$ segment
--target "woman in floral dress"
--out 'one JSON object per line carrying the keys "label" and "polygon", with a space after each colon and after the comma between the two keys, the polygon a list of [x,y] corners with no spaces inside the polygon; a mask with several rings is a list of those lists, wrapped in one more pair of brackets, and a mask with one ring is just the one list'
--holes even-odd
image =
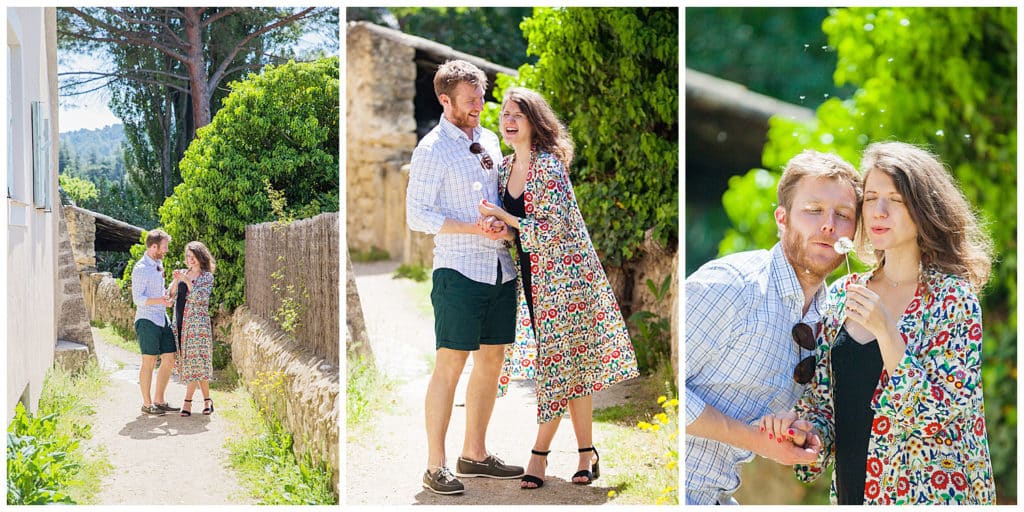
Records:
{"label": "woman in floral dress", "polygon": [[548,450],[562,414],[569,409],[579,449],[578,472],[571,477],[574,484],[589,484],[599,476],[599,455],[592,442],[592,393],[638,375],[635,355],[623,318],[583,221],[568,175],[574,148],[566,130],[545,100],[533,90],[514,88],[508,91],[503,101],[500,126],[504,141],[516,151],[505,158],[500,168],[499,194],[505,209],[484,201],[479,208],[482,218],[494,216],[516,230],[517,265],[520,278],[517,341],[508,348],[500,385],[504,391],[511,376],[527,376],[536,379],[539,429],[521,487],[531,489],[542,487]]}
{"label": "woman in floral dress", "polygon": [[174,333],[179,341],[176,367],[180,381],[186,383],[186,396],[181,411],[181,416],[190,416],[192,399],[198,383],[204,397],[204,405],[203,414],[208,415],[214,412],[213,401],[210,397],[209,381],[212,377],[212,329],[209,311],[210,297],[212,293],[216,264],[208,248],[201,242],[193,241],[186,244],[185,257],[186,269],[174,270],[174,281],[169,288],[173,292],[178,292],[180,282],[187,287],[187,298],[182,316],[173,323],[174,328],[181,324],[180,332]]}
{"label": "woman in floral dress", "polygon": [[[817,436],[822,448],[816,465],[796,466],[797,477],[808,482],[819,477],[828,464],[835,464],[830,495],[833,504],[994,504],[996,498],[985,422],[981,372],[982,316],[977,295],[989,278],[992,244],[980,229],[970,207],[940,162],[931,154],[912,145],[894,142],[872,144],[861,158],[864,177],[863,215],[858,238],[862,255],[878,263],[871,272],[846,276],[832,285],[823,329],[817,340],[815,378],[793,411],[763,418],[761,429],[777,438],[802,444],[805,437]],[[866,250],[865,235],[872,251]]]}

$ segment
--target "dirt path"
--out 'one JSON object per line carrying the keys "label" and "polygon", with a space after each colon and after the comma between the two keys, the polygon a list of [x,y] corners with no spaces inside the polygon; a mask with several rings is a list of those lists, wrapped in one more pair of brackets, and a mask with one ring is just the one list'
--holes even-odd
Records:
{"label": "dirt path", "polygon": [[[416,306],[415,283],[405,279],[392,279],[391,273],[398,266],[394,261],[355,265],[354,269],[372,348],[379,368],[400,384],[390,411],[359,432],[349,432],[347,442],[347,505],[366,505],[435,504],[439,505],[528,504],[604,504],[609,502],[607,485],[617,470],[602,463],[602,476],[592,487],[571,484],[570,477],[576,470],[577,447],[568,418],[560,427],[551,447],[545,487],[537,491],[519,490],[519,480],[463,479],[467,491],[461,496],[440,496],[423,489],[421,479],[426,463],[426,438],[423,423],[423,400],[429,377],[429,365],[434,349],[433,318]],[[508,396],[497,400],[488,431],[488,450],[509,463],[525,466],[536,432],[536,407],[532,382],[513,382]],[[465,388],[471,368],[471,357],[456,391],[455,404],[446,441],[446,453],[451,467],[461,451],[465,422]],[[635,380],[595,395],[595,409],[626,401],[639,384]],[[604,442],[600,429],[594,429],[595,443],[601,450],[614,450]]]}
{"label": "dirt path", "polygon": [[[138,378],[141,356],[103,342],[94,330],[97,357],[104,368],[113,371],[107,396],[98,404],[92,431],[93,437],[85,445],[90,449],[102,447],[114,469],[104,481],[97,497],[99,505],[193,505],[248,504],[253,502],[241,488],[227,465],[227,453],[222,444],[228,436],[228,423],[217,409],[212,416],[202,416],[202,394],[196,392],[192,417],[180,417],[176,412],[160,417],[151,417],[140,413],[141,400]],[[167,399],[173,406],[181,406],[186,388],[173,377],[166,392]],[[219,392],[214,391],[211,397],[217,402]]]}

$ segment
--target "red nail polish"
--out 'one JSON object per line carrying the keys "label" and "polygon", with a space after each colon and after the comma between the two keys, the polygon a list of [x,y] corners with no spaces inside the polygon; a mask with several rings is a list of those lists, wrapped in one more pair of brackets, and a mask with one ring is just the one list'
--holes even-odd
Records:
{"label": "red nail polish", "polygon": [[795,433],[793,429],[789,429],[788,432],[788,434],[792,436],[793,435],[795,435]]}
{"label": "red nail polish", "polygon": [[769,439],[774,439],[774,437],[772,433],[769,433]]}

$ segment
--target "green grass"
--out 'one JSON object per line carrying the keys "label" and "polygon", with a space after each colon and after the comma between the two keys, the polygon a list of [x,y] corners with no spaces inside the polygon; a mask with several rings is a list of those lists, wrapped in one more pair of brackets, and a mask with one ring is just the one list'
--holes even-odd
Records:
{"label": "green grass", "polygon": [[373,363],[362,358],[357,359],[350,357],[348,361],[346,391],[346,426],[351,431],[371,423],[370,420],[379,412],[386,409],[386,404],[390,403],[390,394],[394,392],[396,384],[378,371]]}
{"label": "green grass", "polygon": [[594,429],[601,433],[605,443],[616,448],[601,454],[608,466],[621,469],[605,483],[613,488],[614,494],[609,498],[617,504],[678,504],[679,471],[678,466],[678,403],[670,401],[676,393],[670,366],[659,363],[654,374],[643,378],[643,387],[628,403],[594,410]]}
{"label": "green grass", "polygon": [[330,472],[321,464],[314,464],[308,460],[298,460],[292,449],[292,437],[276,419],[267,420],[243,386],[239,386],[231,400],[224,400],[229,404],[224,415],[234,424],[237,435],[228,440],[226,447],[229,453],[229,462],[243,486],[260,505],[335,505],[339,502],[333,494]]}
{"label": "green grass", "polygon": [[355,250],[349,249],[350,257],[353,262],[370,262],[387,260],[391,257],[388,252],[375,246],[368,250]]}
{"label": "green grass", "polygon": [[427,269],[421,265],[401,264],[393,273],[393,278],[398,279],[410,279],[417,282],[423,282],[430,279],[430,275]]}
{"label": "green grass", "polygon": [[[102,480],[113,470],[104,448],[86,449],[81,442],[91,438],[91,418],[96,412],[91,404],[103,395],[109,383],[109,374],[100,367],[95,359],[91,359],[79,373],[71,374],[63,370],[59,365],[52,368],[45,377],[37,413],[21,422],[11,422],[11,428],[18,430],[26,426],[25,420],[34,425],[31,432],[15,432],[19,435],[31,435],[37,438],[43,454],[48,450],[57,450],[64,453],[62,463],[71,470],[58,484],[59,491],[69,497],[72,502],[80,504],[95,504],[97,494],[102,487]],[[52,414],[49,427],[45,427],[39,422]],[[10,480],[31,477],[24,474],[14,475],[8,474]],[[8,468],[13,467],[8,459]]]}
{"label": "green grass", "polygon": [[101,322],[91,322],[96,329],[95,333],[99,335],[102,341],[107,344],[119,347],[132,353],[139,354],[141,353],[137,339],[133,337],[127,340],[126,334],[112,325]]}

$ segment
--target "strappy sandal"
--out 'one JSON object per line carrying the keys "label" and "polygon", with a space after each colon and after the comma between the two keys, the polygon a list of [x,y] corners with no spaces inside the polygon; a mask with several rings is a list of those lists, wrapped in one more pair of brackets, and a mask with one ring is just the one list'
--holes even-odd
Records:
{"label": "strappy sandal", "polygon": [[[191,405],[189,405],[189,410],[186,410],[183,405],[181,409],[180,416],[183,417],[187,417],[191,416],[191,410],[190,412]],[[182,400],[186,403],[187,403],[191,404],[192,400],[188,399],[186,400]]]}
{"label": "strappy sandal", "polygon": [[[578,449],[579,453],[593,452],[597,459],[597,460],[592,463],[590,470],[581,470],[575,473],[572,477],[573,483],[579,485],[589,485],[600,476],[599,465],[600,455],[594,446]],[[575,481],[575,478],[586,477],[587,481]]]}
{"label": "strappy sandal", "polygon": [[[531,483],[535,485],[535,487],[527,487],[521,486],[520,488],[524,490],[532,490],[541,488],[544,484],[544,480],[532,475],[525,474],[521,478],[521,482],[526,483]],[[551,450],[545,451],[540,451],[531,449],[531,454],[547,457]],[[545,460],[545,466],[547,466],[547,460]]]}
{"label": "strappy sandal", "polygon": [[213,400],[210,398],[204,398],[204,403],[208,401],[210,404],[209,406],[204,408],[202,412],[202,414],[207,415],[211,415],[214,411]]}

